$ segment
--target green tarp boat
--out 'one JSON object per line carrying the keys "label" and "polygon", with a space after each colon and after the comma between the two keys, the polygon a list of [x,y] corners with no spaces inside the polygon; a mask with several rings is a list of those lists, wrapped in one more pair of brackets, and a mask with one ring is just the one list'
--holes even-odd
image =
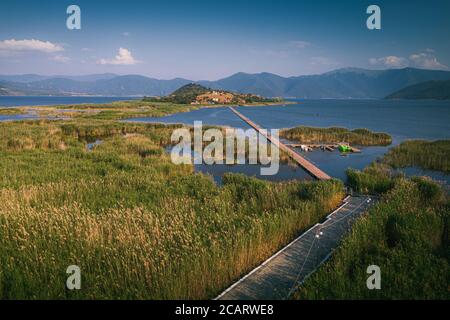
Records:
{"label": "green tarp boat", "polygon": [[338,148],[340,152],[352,152],[352,148],[350,146],[346,145],[339,145]]}

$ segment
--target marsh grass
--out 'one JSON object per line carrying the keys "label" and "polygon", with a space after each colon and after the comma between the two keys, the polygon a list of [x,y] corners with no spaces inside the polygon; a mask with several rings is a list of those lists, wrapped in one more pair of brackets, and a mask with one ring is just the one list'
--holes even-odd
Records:
{"label": "marsh grass", "polygon": [[[271,183],[239,175],[225,175],[223,186],[218,187],[208,175],[194,174],[192,165],[173,165],[164,148],[174,127],[168,126],[122,123],[106,120],[75,119],[70,121],[26,121],[18,123],[0,123],[0,299],[150,299],[211,298],[304,230],[321,219],[340,203],[343,196],[342,183],[337,181]],[[82,273],[82,289],[78,291],[65,290],[66,268],[73,264],[80,266]],[[87,152],[86,141],[102,138],[103,142]]]}
{"label": "marsh grass", "polygon": [[0,108],[0,115],[18,115],[26,113],[22,110],[18,108]]}
{"label": "marsh grass", "polygon": [[[382,201],[365,216],[356,222],[351,232],[344,240],[330,261],[309,278],[296,294],[296,299],[449,299],[450,267],[449,243],[448,239],[449,203],[445,198],[439,185],[425,178],[416,178],[412,180],[400,178],[391,190],[387,192]],[[366,270],[369,265],[378,265],[381,271],[381,290],[367,290],[366,283],[368,276]]]}
{"label": "marsh grass", "polygon": [[[160,117],[182,112],[187,112],[203,108],[215,108],[226,107],[226,105],[197,105],[141,100],[131,100],[127,101],[119,101],[101,104],[91,104],[87,103],[83,104],[66,105],[44,106],[35,107],[31,106],[27,106],[16,108],[0,109],[0,114],[16,114],[32,112],[38,114],[44,118],[49,117],[58,119],[97,120],[120,120],[144,117]],[[262,106],[279,105],[282,101],[274,102],[258,102],[245,104],[242,106]],[[293,102],[283,102],[283,104],[289,104]]]}
{"label": "marsh grass", "polygon": [[382,159],[371,164],[363,170],[357,170],[349,168],[346,172],[347,174],[348,185],[358,192],[372,194],[382,194],[388,191],[394,187],[396,181],[404,175],[400,172],[396,172],[393,168],[416,167],[449,173],[450,167],[450,140],[427,141],[421,140],[413,140],[403,142],[399,145],[392,148],[384,155]]}
{"label": "marsh grass", "polygon": [[280,131],[280,137],[288,139],[288,140],[297,141],[301,143],[335,143],[346,142],[352,144],[364,146],[385,145],[389,145],[392,143],[392,139],[390,135],[386,133],[373,132],[367,129],[357,129],[351,130],[344,128],[337,127],[323,128],[299,126],[294,128],[286,129]]}
{"label": "marsh grass", "polygon": [[394,174],[390,167],[382,163],[374,162],[362,170],[358,170],[350,168],[346,170],[347,178],[347,182],[348,186],[358,193],[371,194],[376,194],[378,195],[386,192],[393,188],[395,184],[395,180],[401,176],[400,174]]}
{"label": "marsh grass", "polygon": [[398,146],[389,150],[389,151],[384,158],[384,162],[395,168],[410,167],[418,167],[425,169],[440,171],[446,173],[450,173],[450,140],[424,141],[426,140],[412,140],[403,142]]}
{"label": "marsh grass", "polygon": [[151,103],[138,100],[131,100],[129,101],[121,101],[102,104],[87,104],[65,105],[59,105],[43,107],[29,107],[13,108],[18,112],[33,112],[39,114],[42,118],[49,117],[68,119],[107,120],[119,120],[140,117],[159,117],[179,112],[186,112],[200,108],[201,106],[196,106],[168,103]]}
{"label": "marsh grass", "polygon": [[[351,169],[347,171],[349,185],[358,192],[381,195],[380,202],[356,222],[352,230],[330,260],[305,282],[296,294],[295,299],[450,299],[450,244],[449,237],[450,203],[449,196],[438,183],[427,177],[417,177],[407,178],[400,174],[393,174],[392,168],[388,164],[399,166],[420,166],[425,168],[446,170],[446,162],[449,157],[448,141],[427,142],[423,141],[408,141],[391,149],[381,161],[372,164],[362,171]],[[366,270],[369,265],[378,265],[381,270],[381,290],[368,290],[366,284],[368,276]]]}

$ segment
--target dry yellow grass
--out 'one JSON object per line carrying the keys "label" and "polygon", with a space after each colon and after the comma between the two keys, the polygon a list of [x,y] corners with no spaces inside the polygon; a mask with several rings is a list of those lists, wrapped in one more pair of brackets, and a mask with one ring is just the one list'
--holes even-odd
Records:
{"label": "dry yellow grass", "polygon": [[[4,299],[22,298],[27,299],[74,299],[148,299],[211,298],[237,278],[259,263],[301,231],[325,216],[342,199],[342,186],[338,181],[314,182],[269,183],[242,176],[229,176],[222,187],[217,187],[209,176],[194,174],[192,166],[176,166],[170,162],[170,158],[163,150],[163,146],[170,136],[171,129],[166,127],[102,122],[43,122],[0,124],[0,156],[0,286],[0,297]],[[82,274],[82,289],[78,291],[65,290],[66,268],[73,264],[80,266]],[[85,140],[100,138],[104,140],[91,151],[86,151]],[[309,197],[300,196],[305,188],[310,190]],[[20,143],[8,144],[11,139],[19,139]]]}

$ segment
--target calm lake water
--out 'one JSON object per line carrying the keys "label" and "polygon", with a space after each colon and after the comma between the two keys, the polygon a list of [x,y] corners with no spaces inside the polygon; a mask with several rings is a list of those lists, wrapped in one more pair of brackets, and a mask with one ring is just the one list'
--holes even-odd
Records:
{"label": "calm lake water", "polygon": [[[450,138],[450,101],[396,101],[374,100],[305,100],[292,105],[280,106],[254,107],[236,107],[240,112],[265,128],[286,128],[302,125],[306,126],[325,127],[338,126],[352,129],[359,128],[367,128],[374,131],[387,132],[393,136],[393,146],[407,139],[428,139],[432,140]],[[332,152],[316,150],[308,153],[298,151],[305,157],[332,176],[346,180],[345,170],[350,167],[358,169],[362,169],[385,153],[389,147],[363,147],[361,153],[349,154],[343,157],[338,151]],[[138,118],[131,121],[193,124],[194,121],[202,121],[203,124],[228,126],[246,129],[250,127],[227,108],[209,108],[158,118]],[[224,172],[239,172],[259,176],[259,168],[256,164],[251,166],[197,165],[195,170],[211,174],[219,183]],[[294,168],[283,164],[277,176],[260,176],[262,179],[279,180],[294,179],[304,175],[303,170]],[[450,175],[437,175],[433,172],[433,177],[450,182]]]}
{"label": "calm lake water", "polygon": [[16,96],[0,96],[0,107],[28,106],[37,106],[60,105],[82,104],[85,103],[109,103],[115,101],[120,101],[127,100],[136,99],[136,97],[103,97],[81,96]]}
{"label": "calm lake water", "polygon": [[[359,128],[367,128],[374,131],[387,132],[393,136],[393,146],[407,139],[426,139],[433,140],[450,138],[450,101],[398,101],[376,100],[306,100],[283,106],[245,107],[236,107],[240,112],[265,128],[270,129],[275,128],[280,129],[302,125],[306,126],[325,127],[338,126],[352,129]],[[337,151],[332,152],[316,150],[307,153],[296,150],[330,175],[346,181],[345,169],[350,168],[362,169],[385,153],[389,147],[361,147],[362,152],[343,156]],[[128,121],[163,123],[181,123],[193,125],[194,121],[201,121],[206,125],[220,125],[246,129],[250,127],[226,107],[206,108],[185,113],[181,113],[159,118],[135,118]],[[234,166],[226,165],[195,165],[196,170],[212,175],[216,181],[220,183],[224,172],[237,172],[272,180],[306,179],[311,178],[300,168],[296,168],[291,165],[281,164],[279,172],[276,176],[261,176],[259,165],[238,165]],[[0,96],[0,107],[52,105],[90,103],[105,103],[134,99],[130,97],[54,97],[32,96],[24,97]],[[418,171],[410,168],[403,170],[408,174],[427,174],[436,179],[446,181],[450,186],[450,176],[434,172]],[[0,121],[34,119],[37,115],[0,115]]]}

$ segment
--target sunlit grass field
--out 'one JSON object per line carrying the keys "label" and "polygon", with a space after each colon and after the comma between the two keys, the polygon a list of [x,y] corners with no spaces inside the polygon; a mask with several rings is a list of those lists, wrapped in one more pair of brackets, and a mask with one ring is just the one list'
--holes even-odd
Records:
{"label": "sunlit grass field", "polygon": [[[384,196],[382,201],[365,216],[356,222],[351,232],[345,239],[330,261],[309,278],[297,293],[296,299],[450,299],[450,276],[449,219],[450,206],[448,201],[444,200],[440,188],[433,183],[422,179],[408,180],[403,178]],[[365,284],[369,276],[365,270],[371,265],[380,266],[381,278],[381,290],[369,290]]]}
{"label": "sunlit grass field", "polygon": [[[209,176],[194,173],[191,165],[174,165],[163,148],[170,143],[170,135],[176,126],[148,125],[116,122],[98,112],[61,121],[0,122],[0,299],[150,299],[211,298],[262,261],[301,232],[320,220],[339,204],[343,196],[342,183],[337,181],[271,183],[239,175],[226,175],[221,186],[217,186]],[[65,288],[66,270],[69,265],[78,265],[81,269],[82,289],[71,291]],[[86,144],[101,138],[102,143],[88,151]]]}
{"label": "sunlit grass field", "polygon": [[38,107],[26,106],[15,108],[6,108],[0,109],[0,114],[24,114],[31,111],[38,114],[43,117],[61,119],[82,119],[105,120],[119,120],[128,118],[145,117],[159,117],[170,114],[180,112],[186,112],[200,108],[204,106],[155,102],[148,102],[140,100],[131,100],[127,101],[122,101],[100,104],[94,104],[88,103],[84,104],[66,105],[40,106]]}
{"label": "sunlit grass field", "polygon": [[[357,221],[352,230],[330,260],[317,273],[313,274],[297,292],[296,299],[450,299],[450,242],[449,238],[450,208],[449,194],[437,183],[426,177],[417,177],[407,178],[401,174],[394,174],[388,163],[399,167],[412,165],[446,171],[445,165],[450,155],[448,151],[448,140],[433,142],[417,141],[405,142],[391,149],[387,155],[378,162],[372,164],[362,171],[354,170],[347,171],[349,185],[356,191],[371,194],[378,194],[381,198],[380,203],[373,208],[362,218]],[[369,276],[366,272],[368,265],[378,265],[381,271],[381,290],[367,290],[366,281]]]}

